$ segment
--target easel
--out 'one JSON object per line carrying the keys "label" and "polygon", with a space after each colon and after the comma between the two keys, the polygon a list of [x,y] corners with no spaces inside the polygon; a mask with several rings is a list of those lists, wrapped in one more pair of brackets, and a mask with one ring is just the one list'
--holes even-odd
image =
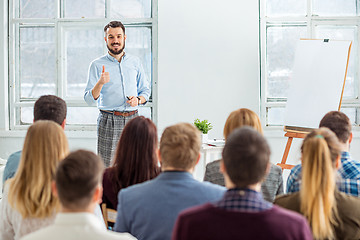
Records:
{"label": "easel", "polygon": [[287,131],[284,136],[287,137],[288,137],[287,143],[285,148],[281,163],[276,164],[282,168],[282,170],[287,169],[291,169],[296,165],[286,164],[287,158],[289,153],[293,138],[305,138],[305,137],[307,134],[307,132],[297,132],[285,129],[285,131]]}
{"label": "easel", "polygon": [[[312,129],[306,128],[302,128],[290,129],[291,127],[288,129],[286,125],[283,130],[286,132],[284,136],[288,138],[287,142],[282,159],[281,163],[276,164],[282,168],[282,170],[287,169],[291,169],[295,166],[294,165],[286,164],[287,158],[289,153],[293,138],[305,138],[306,136]],[[343,96],[348,67],[350,54],[352,43],[353,42],[350,42],[347,53],[347,59],[344,79],[342,85],[342,89],[340,98],[340,102],[338,106],[338,111],[340,111]],[[329,43],[329,39],[323,39],[325,40],[320,40],[321,41],[325,43]],[[300,39],[303,40],[309,40],[314,41],[312,39]],[[305,78],[298,78],[301,79],[307,79]],[[315,40],[315,41],[319,41],[319,40]]]}

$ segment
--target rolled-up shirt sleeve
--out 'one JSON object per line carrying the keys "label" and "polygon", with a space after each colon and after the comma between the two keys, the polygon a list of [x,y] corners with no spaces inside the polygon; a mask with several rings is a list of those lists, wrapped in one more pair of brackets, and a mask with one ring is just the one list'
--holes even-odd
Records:
{"label": "rolled-up shirt sleeve", "polygon": [[92,90],[95,85],[100,77],[99,75],[99,71],[97,68],[96,64],[93,62],[92,62],[89,68],[88,75],[87,85],[85,89],[84,95],[84,99],[89,106],[93,106],[96,105],[97,101],[98,100],[95,100],[92,94]]}
{"label": "rolled-up shirt sleeve", "polygon": [[149,101],[150,96],[151,92],[150,82],[146,75],[143,67],[140,61],[138,61],[139,68],[137,76],[137,86],[138,96],[142,96],[147,100],[145,101]]}

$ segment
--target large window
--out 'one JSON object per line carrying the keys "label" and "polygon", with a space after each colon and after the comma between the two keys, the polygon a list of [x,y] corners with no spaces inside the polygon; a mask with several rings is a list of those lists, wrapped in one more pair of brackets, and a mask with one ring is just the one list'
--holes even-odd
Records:
{"label": "large window", "polygon": [[68,106],[67,129],[94,129],[96,122],[98,111],[96,107],[88,107],[83,98],[84,91],[87,80],[88,67],[91,61],[107,52],[104,37],[103,27],[111,20],[121,20],[125,25],[127,38],[125,51],[137,56],[141,59],[148,78],[152,84],[152,95],[150,101],[140,109],[140,114],[154,118],[156,109],[156,73],[157,51],[156,47],[157,25],[157,0],[22,0],[14,0],[9,2],[9,61],[10,75],[9,79],[10,93],[10,129],[20,129],[33,122],[33,104],[39,96],[47,94],[54,94],[66,100]]}
{"label": "large window", "polygon": [[303,38],[349,40],[353,41],[342,106],[342,111],[348,115],[354,125],[360,125],[359,78],[359,50],[358,46],[360,19],[360,0],[260,0],[261,58],[261,108],[262,118],[266,123],[267,126],[282,126],[284,122],[284,113],[287,93],[291,79],[295,50],[296,44],[298,39]]}

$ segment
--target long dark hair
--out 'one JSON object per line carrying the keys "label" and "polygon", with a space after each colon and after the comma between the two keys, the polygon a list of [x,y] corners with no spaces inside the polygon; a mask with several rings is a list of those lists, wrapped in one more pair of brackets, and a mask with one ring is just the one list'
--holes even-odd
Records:
{"label": "long dark hair", "polygon": [[114,158],[113,165],[110,170],[110,177],[114,185],[114,191],[117,193],[120,189],[155,178],[160,173],[160,169],[158,166],[158,161],[156,153],[156,150],[158,146],[158,142],[157,129],[155,125],[150,119],[140,116],[128,122],[123,130],[122,134],[118,143]]}

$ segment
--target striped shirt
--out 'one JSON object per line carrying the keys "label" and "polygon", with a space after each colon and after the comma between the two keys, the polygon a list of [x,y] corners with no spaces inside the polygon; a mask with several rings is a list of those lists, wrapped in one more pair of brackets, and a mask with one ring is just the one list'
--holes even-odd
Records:
{"label": "striped shirt", "polygon": [[[351,159],[349,152],[341,152],[341,161],[342,165],[340,169],[338,170],[338,174],[336,182],[339,191],[358,197],[360,197],[360,162]],[[297,192],[300,190],[301,182],[301,164],[294,167],[291,171],[287,180],[287,193]]]}

